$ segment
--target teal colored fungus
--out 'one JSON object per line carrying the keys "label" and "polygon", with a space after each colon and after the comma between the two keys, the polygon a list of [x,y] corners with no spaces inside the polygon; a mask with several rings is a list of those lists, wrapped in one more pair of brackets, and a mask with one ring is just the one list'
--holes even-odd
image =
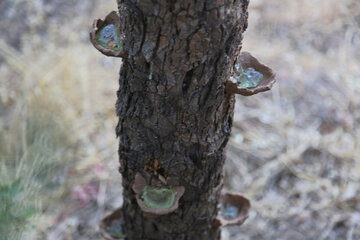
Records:
{"label": "teal colored fungus", "polygon": [[124,235],[121,223],[118,219],[117,221],[112,222],[112,225],[107,227],[106,226],[106,230],[112,237],[117,238],[125,238],[125,235]]}
{"label": "teal colored fungus", "polygon": [[244,88],[252,88],[257,87],[263,77],[263,74],[255,70],[254,68],[250,67],[246,69],[243,69],[241,66],[240,68],[240,74],[236,76],[235,75],[236,80],[238,83],[239,87]]}
{"label": "teal colored fungus", "polygon": [[148,208],[155,209],[159,209],[159,208],[163,209],[167,209],[172,208],[175,202],[175,199],[177,192],[171,189],[163,188],[158,188],[147,186],[144,187],[141,197],[144,203]]}
{"label": "teal colored fungus", "polygon": [[110,24],[105,26],[97,32],[96,37],[97,42],[103,47],[110,50],[119,51],[122,49],[121,34],[120,28],[114,25],[114,24]]}
{"label": "teal colored fungus", "polygon": [[219,212],[222,217],[227,220],[232,220],[237,218],[238,216],[238,208],[234,206],[230,205],[226,205],[228,206],[222,206]]}

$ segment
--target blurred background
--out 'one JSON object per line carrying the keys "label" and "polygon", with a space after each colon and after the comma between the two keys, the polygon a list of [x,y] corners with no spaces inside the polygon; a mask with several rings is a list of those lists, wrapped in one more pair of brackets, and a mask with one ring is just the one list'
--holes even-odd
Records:
{"label": "blurred background", "polygon": [[[251,0],[249,8],[249,25],[243,41],[243,50],[248,51],[275,70],[278,82],[270,92],[237,99],[234,126],[228,147],[225,171],[225,185],[229,190],[240,192],[251,200],[252,208],[249,219],[241,228],[233,227],[222,229],[222,239],[335,240],[360,240],[360,2],[356,0]],[[90,0],[86,1],[66,0],[0,0],[0,120],[0,240],[17,239],[54,239],[58,240],[85,239],[100,239],[98,224],[104,214],[122,205],[121,180],[118,170],[115,105],[118,76],[121,59],[105,57],[90,45],[88,34],[93,19],[105,17],[108,12],[118,9],[115,0]]]}

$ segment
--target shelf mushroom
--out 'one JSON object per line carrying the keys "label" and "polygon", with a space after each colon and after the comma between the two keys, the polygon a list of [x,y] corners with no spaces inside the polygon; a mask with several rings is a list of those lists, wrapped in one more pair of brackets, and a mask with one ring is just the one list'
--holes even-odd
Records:
{"label": "shelf mushroom", "polygon": [[139,172],[135,176],[135,180],[133,186],[132,185],[133,190],[136,194],[136,199],[139,206],[142,211],[152,216],[165,215],[170,213],[174,211],[178,208],[179,200],[186,190],[183,186],[179,186],[171,188],[162,187],[156,186],[152,186],[147,184],[145,179]]}
{"label": "shelf mushroom", "polygon": [[122,32],[121,23],[119,15],[114,11],[112,11],[106,16],[104,20],[100,19],[95,19],[90,33],[90,40],[93,45],[97,49],[102,53],[107,56],[120,57],[124,58],[126,56],[123,50],[123,43],[124,35]]}
{"label": "shelf mushroom", "polygon": [[122,208],[118,208],[113,212],[108,215],[101,220],[100,227],[100,232],[103,238],[109,240],[121,240],[125,239],[125,234],[123,233],[122,224]]}
{"label": "shelf mushroom", "polygon": [[226,86],[226,92],[230,94],[239,94],[245,96],[250,96],[258,93],[267,91],[271,89],[273,85],[276,81],[274,72],[267,66],[261,63],[254,57],[250,53],[246,52],[241,52],[231,72],[230,80],[227,81]]}
{"label": "shelf mushroom", "polygon": [[239,194],[234,194],[223,191],[220,196],[219,204],[220,208],[216,220],[217,224],[221,226],[228,226],[237,225],[239,226],[243,224],[248,217],[248,213],[251,205],[249,200]]}

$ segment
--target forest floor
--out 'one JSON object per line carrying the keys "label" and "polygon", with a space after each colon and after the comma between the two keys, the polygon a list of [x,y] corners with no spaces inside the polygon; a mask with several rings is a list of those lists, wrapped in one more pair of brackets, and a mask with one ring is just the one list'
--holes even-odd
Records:
{"label": "forest floor", "polygon": [[[251,0],[249,11],[249,25],[243,41],[243,51],[248,51],[276,71],[277,82],[272,91],[250,97],[237,97],[233,132],[228,146],[224,185],[231,191],[240,192],[251,200],[252,206],[249,218],[241,228],[233,227],[222,229],[222,239],[267,240],[360,240],[360,25],[360,2],[356,0],[271,0]],[[103,56],[92,47],[88,39],[88,32],[94,18],[102,18],[109,12],[116,9],[116,1],[89,1],[5,0],[0,2],[0,30],[7,33],[0,36],[0,196],[7,189],[11,197],[7,201],[24,221],[14,220],[19,229],[12,229],[13,222],[7,221],[5,226],[0,216],[0,240],[7,239],[91,240],[99,239],[98,224],[104,214],[122,205],[121,178],[117,171],[118,167],[115,106],[118,76],[121,60]]]}

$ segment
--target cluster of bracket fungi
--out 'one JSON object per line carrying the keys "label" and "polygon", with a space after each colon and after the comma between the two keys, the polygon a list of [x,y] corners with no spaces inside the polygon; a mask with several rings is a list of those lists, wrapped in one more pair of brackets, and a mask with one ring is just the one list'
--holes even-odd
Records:
{"label": "cluster of bracket fungi", "polygon": [[[245,96],[249,96],[270,90],[275,82],[275,75],[271,68],[261,63],[248,52],[241,52],[237,58],[235,63],[231,71],[231,77],[226,83],[226,92],[229,94],[239,94]],[[107,56],[126,58],[126,55],[123,49],[123,40],[125,37],[122,29],[120,16],[114,11],[112,11],[106,16],[104,20],[100,19],[95,19],[90,34],[90,40],[94,47]]]}
{"label": "cluster of bracket fungi", "polygon": [[[181,186],[171,187],[167,186],[167,175],[163,172],[159,173],[160,167],[159,163],[155,159],[148,165],[144,167],[144,172],[140,173],[136,173],[134,182],[132,188],[136,196],[137,203],[141,210],[149,217],[154,217],[171,213],[175,211],[179,206],[179,201],[185,191],[185,187]],[[270,90],[275,82],[275,75],[271,69],[260,62],[248,52],[241,52],[237,58],[231,72],[231,77],[226,83],[226,89],[227,94],[239,94],[245,96],[250,96],[262,92]],[[106,56],[121,57],[125,59],[126,55],[123,49],[123,45],[124,35],[122,29],[120,17],[114,10],[106,16],[104,20],[100,19],[95,19],[90,35],[90,40],[94,47]],[[249,200],[240,195],[222,191],[220,196],[218,213],[213,226],[220,227],[231,225],[242,225],[247,218],[250,207]],[[126,238],[122,230],[122,224],[121,207],[110,214],[103,218],[100,224],[100,231],[103,237],[110,240]]]}

